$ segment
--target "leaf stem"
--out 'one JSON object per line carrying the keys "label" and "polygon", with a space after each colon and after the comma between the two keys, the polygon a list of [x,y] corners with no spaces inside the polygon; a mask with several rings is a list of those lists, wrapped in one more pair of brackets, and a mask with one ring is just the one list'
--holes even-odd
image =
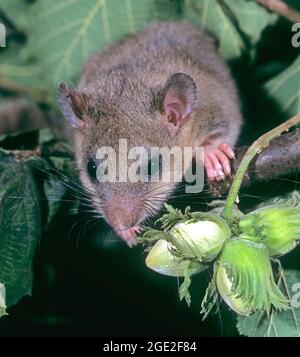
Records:
{"label": "leaf stem", "polygon": [[249,148],[245,154],[237,172],[228,195],[226,203],[222,213],[222,215],[230,225],[232,223],[233,215],[233,207],[237,199],[239,190],[246,172],[250,163],[255,156],[260,154],[264,149],[268,147],[270,141],[279,136],[293,126],[300,123],[300,114],[291,118],[282,124],[276,127],[263,135],[256,140]]}

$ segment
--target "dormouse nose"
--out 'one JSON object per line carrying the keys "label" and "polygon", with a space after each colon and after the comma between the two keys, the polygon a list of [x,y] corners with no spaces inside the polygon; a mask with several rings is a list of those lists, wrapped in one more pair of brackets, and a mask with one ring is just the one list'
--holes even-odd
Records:
{"label": "dormouse nose", "polygon": [[110,225],[117,231],[121,230],[125,230],[131,227],[136,225],[138,221],[141,209],[140,200],[136,199],[125,199],[115,198],[106,203],[104,208],[104,212],[107,220]]}

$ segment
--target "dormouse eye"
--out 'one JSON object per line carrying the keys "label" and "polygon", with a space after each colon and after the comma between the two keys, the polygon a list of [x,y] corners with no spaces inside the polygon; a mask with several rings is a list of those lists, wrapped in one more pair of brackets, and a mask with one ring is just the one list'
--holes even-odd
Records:
{"label": "dormouse eye", "polygon": [[96,179],[97,181],[97,167],[96,162],[92,159],[90,159],[87,164],[87,172],[91,180],[95,181]]}
{"label": "dormouse eye", "polygon": [[150,177],[158,174],[161,175],[162,171],[162,158],[160,154],[158,157],[155,157],[148,160],[148,176]]}

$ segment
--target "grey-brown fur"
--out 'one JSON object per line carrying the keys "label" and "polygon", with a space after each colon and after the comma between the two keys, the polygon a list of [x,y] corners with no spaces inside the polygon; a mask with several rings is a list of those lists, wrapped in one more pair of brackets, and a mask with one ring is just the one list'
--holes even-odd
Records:
{"label": "grey-brown fur", "polygon": [[[168,23],[154,23],[138,34],[130,36],[122,41],[90,57],[86,63],[80,77],[76,94],[71,98],[75,115],[86,123],[86,128],[76,132],[77,155],[82,173],[80,177],[87,188],[101,195],[102,199],[94,199],[94,205],[102,212],[107,200],[119,199],[121,201],[127,197],[143,196],[138,205],[141,212],[132,224],[141,222],[149,214],[143,208],[144,201],[150,202],[153,197],[159,197],[162,202],[151,201],[155,211],[168,196],[174,185],[170,184],[167,188],[156,184],[136,184],[124,183],[105,185],[92,183],[86,172],[87,161],[94,155],[98,147],[110,145],[116,149],[120,138],[128,139],[129,147],[136,146],[170,146],[199,146],[204,143],[213,148],[224,141],[234,146],[240,131],[242,121],[236,89],[228,69],[217,53],[213,39],[204,32],[179,21]],[[165,124],[166,120],[162,111],[160,99],[167,81],[174,73],[185,73],[193,79],[196,85],[196,100],[188,120],[180,128],[176,135],[171,135]],[[151,194],[144,196],[149,191],[154,189]]]}
{"label": "grey-brown fur", "polygon": [[[133,137],[141,144],[150,141],[157,143],[157,126],[161,126],[154,112],[152,93],[162,87],[170,75],[179,72],[187,73],[193,78],[197,86],[198,103],[193,115],[193,125],[188,125],[187,129],[193,127],[194,138],[203,138],[215,130],[220,130],[221,135],[233,146],[238,136],[241,123],[241,118],[236,90],[228,69],[220,58],[216,51],[213,40],[209,35],[183,23],[152,23],[148,28],[139,34],[133,35],[124,40],[119,44],[113,45],[102,52],[91,57],[85,65],[79,81],[78,88],[79,92],[85,93],[90,99],[88,101],[89,111],[97,117],[97,110],[100,115],[92,131],[97,130],[95,137],[102,136],[108,131],[116,129],[122,137]],[[165,145],[170,139],[167,133],[162,132],[163,137],[158,139],[160,145],[163,138]],[[193,140],[187,138],[189,145]]]}

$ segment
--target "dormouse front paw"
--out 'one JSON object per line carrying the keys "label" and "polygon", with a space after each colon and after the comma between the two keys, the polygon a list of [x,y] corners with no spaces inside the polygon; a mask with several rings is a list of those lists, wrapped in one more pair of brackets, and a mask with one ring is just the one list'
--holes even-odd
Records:
{"label": "dormouse front paw", "polygon": [[213,149],[209,147],[204,147],[204,165],[206,172],[208,181],[215,181],[213,180],[220,181],[225,180],[225,176],[230,176],[231,172],[231,167],[230,160],[235,158],[234,152],[228,143],[222,142],[217,148]]}

